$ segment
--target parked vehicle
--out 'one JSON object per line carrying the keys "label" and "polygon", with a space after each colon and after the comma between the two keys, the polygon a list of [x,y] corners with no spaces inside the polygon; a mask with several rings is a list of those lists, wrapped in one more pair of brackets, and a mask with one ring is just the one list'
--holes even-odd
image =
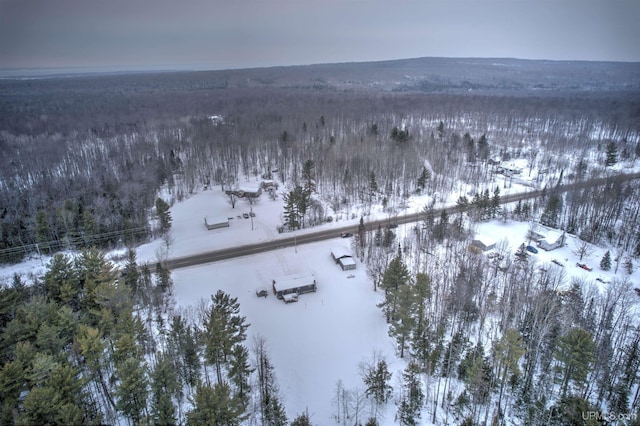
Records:
{"label": "parked vehicle", "polygon": [[257,289],[256,292],[256,296],[258,297],[262,297],[266,298],[268,295],[268,291],[265,289]]}
{"label": "parked vehicle", "polygon": [[399,227],[398,226],[398,224],[396,223],[391,223],[387,225],[387,228],[391,229]]}
{"label": "parked vehicle", "polygon": [[282,296],[283,301],[286,303],[293,303],[298,301],[298,294],[296,293],[290,293]]}
{"label": "parked vehicle", "polygon": [[587,265],[583,263],[578,263],[575,265],[587,271],[592,271],[592,268]]}
{"label": "parked vehicle", "polygon": [[342,238],[348,238],[353,236],[353,233],[347,232],[342,232],[341,235]]}
{"label": "parked vehicle", "polygon": [[534,247],[530,245],[529,244],[526,248],[526,250],[532,253],[537,254],[538,252],[538,250]]}
{"label": "parked vehicle", "polygon": [[249,214],[251,217],[255,217],[256,216],[254,212],[250,212]]}
{"label": "parked vehicle", "polygon": [[247,219],[249,218],[249,214],[248,213],[244,213],[242,214],[243,218]]}

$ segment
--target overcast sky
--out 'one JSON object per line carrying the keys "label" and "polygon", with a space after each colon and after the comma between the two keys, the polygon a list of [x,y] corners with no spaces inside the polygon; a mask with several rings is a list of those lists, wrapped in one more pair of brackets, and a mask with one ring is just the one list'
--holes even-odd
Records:
{"label": "overcast sky", "polygon": [[52,67],[96,67],[100,68],[183,67],[218,69],[264,66],[381,60],[430,56],[457,57],[510,57],[532,59],[640,61],[640,0],[394,0],[134,0],[0,0],[0,69]]}

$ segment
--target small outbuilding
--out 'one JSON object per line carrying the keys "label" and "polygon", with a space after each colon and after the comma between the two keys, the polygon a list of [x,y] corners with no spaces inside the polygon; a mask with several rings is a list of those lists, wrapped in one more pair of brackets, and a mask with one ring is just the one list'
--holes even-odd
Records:
{"label": "small outbuilding", "polygon": [[331,255],[335,262],[340,265],[342,270],[351,270],[356,269],[356,265],[355,261],[352,256],[350,251],[346,248],[341,246],[331,248]]}
{"label": "small outbuilding", "polygon": [[496,247],[496,242],[490,238],[485,236],[478,236],[473,240],[472,241],[472,246],[476,247],[483,251],[486,251],[491,250]]}
{"label": "small outbuilding", "polygon": [[204,219],[205,225],[208,230],[212,230],[227,227],[229,227],[229,222],[228,218],[224,217],[205,217]]}
{"label": "small outbuilding", "polygon": [[310,274],[293,274],[291,275],[282,276],[272,280],[272,285],[273,291],[277,298],[285,300],[287,295],[297,295],[305,293],[314,292],[317,290],[317,284],[314,275]]}

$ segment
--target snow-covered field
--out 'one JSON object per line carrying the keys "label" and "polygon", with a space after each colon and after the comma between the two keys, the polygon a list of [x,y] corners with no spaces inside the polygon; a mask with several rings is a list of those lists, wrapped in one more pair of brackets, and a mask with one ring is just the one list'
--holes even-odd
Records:
{"label": "snow-covered field", "polygon": [[[258,255],[178,270],[173,273],[176,302],[183,307],[197,305],[200,298],[209,299],[219,288],[238,299],[242,315],[246,316],[249,326],[247,345],[251,347],[253,336],[261,336],[266,339],[289,418],[293,418],[307,409],[314,424],[332,424],[332,401],[337,380],[341,380],[347,390],[364,387],[358,366],[376,353],[382,354],[390,364],[390,369],[398,378],[402,367],[394,353],[394,343],[387,335],[386,324],[381,312],[376,306],[381,297],[381,293],[374,293],[362,265],[358,263],[356,271],[342,271],[330,256],[330,248],[336,244],[346,244],[347,240],[337,239],[293,248],[286,248]],[[317,292],[300,295],[297,303],[285,304],[270,292],[267,298],[256,297],[256,288],[270,288],[271,280],[279,276],[293,273],[314,273],[318,284]]]}

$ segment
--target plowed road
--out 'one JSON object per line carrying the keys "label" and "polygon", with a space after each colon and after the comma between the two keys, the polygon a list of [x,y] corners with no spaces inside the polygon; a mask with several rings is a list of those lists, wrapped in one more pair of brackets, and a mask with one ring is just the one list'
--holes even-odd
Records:
{"label": "plowed road", "polygon": [[[291,236],[266,242],[244,245],[182,257],[167,259],[166,264],[170,269],[174,269],[209,263],[268,251],[300,244],[320,241],[332,238],[338,238],[341,232],[356,232],[357,225],[350,225],[342,227]],[[640,173],[618,175],[610,178],[598,178],[559,186],[555,190],[565,192],[584,188],[603,185],[614,179],[625,181],[640,178]],[[539,197],[542,193],[541,189],[527,192],[507,195],[501,197],[501,204]],[[424,215],[420,213],[413,213],[395,217],[392,222],[399,224],[405,224],[422,220]],[[380,225],[384,226],[390,223],[390,219],[382,219],[365,223],[367,231],[375,230]],[[459,208],[455,205],[434,210],[435,217],[439,216],[444,209],[450,214],[458,212]]]}

